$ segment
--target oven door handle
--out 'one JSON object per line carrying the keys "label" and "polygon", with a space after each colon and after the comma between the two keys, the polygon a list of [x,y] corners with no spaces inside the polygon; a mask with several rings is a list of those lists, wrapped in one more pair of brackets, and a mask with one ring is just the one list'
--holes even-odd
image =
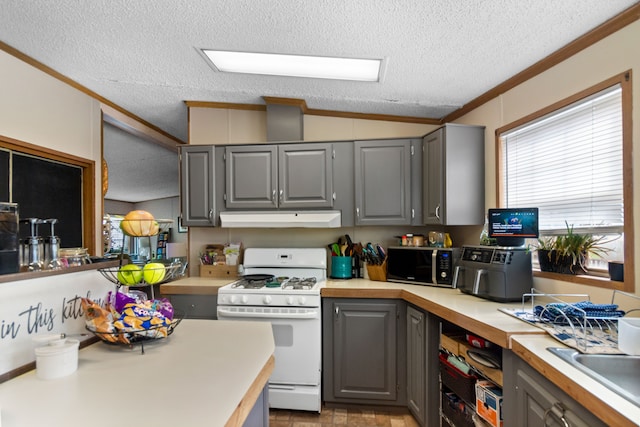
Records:
{"label": "oven door handle", "polygon": [[272,312],[251,312],[231,310],[222,307],[218,307],[218,318],[223,317],[244,318],[248,319],[255,318],[280,319],[315,319],[319,318],[319,314],[316,309],[310,310],[306,310],[302,312],[282,312],[278,311]]}

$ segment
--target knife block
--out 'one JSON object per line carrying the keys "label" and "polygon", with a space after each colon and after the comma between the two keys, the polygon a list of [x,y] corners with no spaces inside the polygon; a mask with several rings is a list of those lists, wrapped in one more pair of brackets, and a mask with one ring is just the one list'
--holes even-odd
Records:
{"label": "knife block", "polygon": [[368,275],[370,280],[377,281],[386,281],[387,277],[387,263],[386,258],[381,265],[376,265],[367,263],[366,266]]}

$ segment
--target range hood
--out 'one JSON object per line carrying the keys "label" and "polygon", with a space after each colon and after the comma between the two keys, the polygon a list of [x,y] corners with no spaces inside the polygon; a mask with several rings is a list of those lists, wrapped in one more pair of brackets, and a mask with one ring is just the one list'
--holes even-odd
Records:
{"label": "range hood", "polygon": [[262,211],[224,212],[220,212],[220,219],[221,227],[226,228],[337,228],[341,227],[341,211]]}

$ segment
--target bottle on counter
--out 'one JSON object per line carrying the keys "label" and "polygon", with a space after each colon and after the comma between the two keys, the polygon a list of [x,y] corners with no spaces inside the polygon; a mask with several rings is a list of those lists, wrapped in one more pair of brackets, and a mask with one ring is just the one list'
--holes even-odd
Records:
{"label": "bottle on counter", "polygon": [[488,246],[490,243],[488,228],[488,219],[486,215],[485,216],[485,221],[480,235],[479,244],[484,246]]}
{"label": "bottle on counter", "polygon": [[445,233],[444,238],[444,247],[446,248],[450,248],[453,246],[452,241],[452,240],[449,233]]}

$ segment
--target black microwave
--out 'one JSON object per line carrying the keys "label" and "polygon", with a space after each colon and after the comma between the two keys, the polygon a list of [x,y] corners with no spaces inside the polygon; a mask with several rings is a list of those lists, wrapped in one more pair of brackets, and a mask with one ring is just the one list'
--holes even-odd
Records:
{"label": "black microwave", "polygon": [[388,256],[387,261],[387,281],[392,282],[448,287],[453,287],[453,273],[460,254],[459,248],[414,247],[402,246],[396,247],[389,247],[387,251]]}

